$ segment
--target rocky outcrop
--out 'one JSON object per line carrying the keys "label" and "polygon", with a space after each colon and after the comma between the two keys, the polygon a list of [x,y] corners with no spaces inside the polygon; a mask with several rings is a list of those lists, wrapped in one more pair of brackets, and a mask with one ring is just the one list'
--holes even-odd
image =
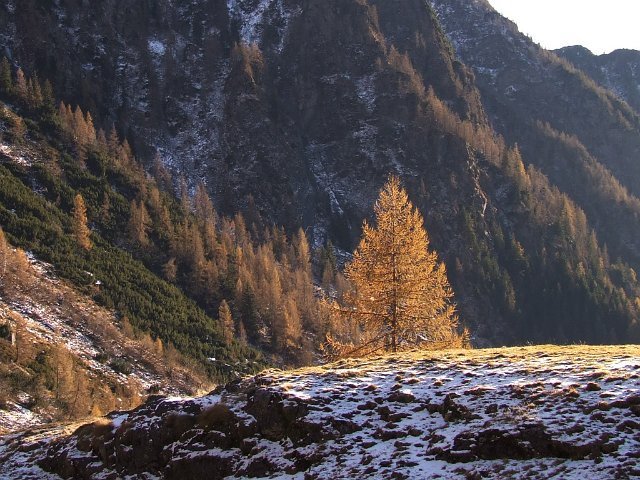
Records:
{"label": "rocky outcrop", "polygon": [[264,477],[275,475],[302,475],[306,478],[342,478],[349,474],[367,478],[412,478],[439,474],[445,478],[521,475],[542,479],[559,472],[568,477],[578,472],[589,478],[626,478],[638,474],[637,456],[640,446],[635,418],[640,399],[633,391],[638,388],[638,347],[532,347],[489,351],[437,353],[420,352],[362,360],[343,361],[326,367],[289,372],[269,371],[219,389],[202,398],[181,400],[156,397],[132,412],[114,413],[99,421],[81,427],[66,436],[27,432],[0,440],[0,476],[12,471],[12,478],[34,478],[54,475],[64,478],[107,478],[153,475],[171,479],[187,478]]}

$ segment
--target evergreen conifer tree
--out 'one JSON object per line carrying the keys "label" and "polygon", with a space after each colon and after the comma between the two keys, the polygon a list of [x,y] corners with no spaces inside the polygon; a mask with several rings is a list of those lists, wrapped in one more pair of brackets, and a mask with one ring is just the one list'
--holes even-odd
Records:
{"label": "evergreen conifer tree", "polygon": [[232,316],[231,311],[228,304],[225,299],[221,301],[218,311],[218,316],[220,324],[222,330],[225,343],[229,345],[233,341],[234,335],[234,322]]}
{"label": "evergreen conifer tree", "polygon": [[130,215],[128,227],[130,238],[135,245],[143,248],[149,246],[148,228],[149,230],[150,218],[144,202],[141,200],[137,201],[132,199],[130,210]]}
{"label": "evergreen conifer tree", "polygon": [[13,85],[11,69],[9,62],[6,57],[4,57],[0,63],[0,91],[5,94],[10,95],[13,89]]}
{"label": "evergreen conifer tree", "polygon": [[26,78],[22,69],[18,68],[16,75],[16,79],[14,87],[14,92],[18,97],[22,101],[26,102],[28,98],[28,88]]}

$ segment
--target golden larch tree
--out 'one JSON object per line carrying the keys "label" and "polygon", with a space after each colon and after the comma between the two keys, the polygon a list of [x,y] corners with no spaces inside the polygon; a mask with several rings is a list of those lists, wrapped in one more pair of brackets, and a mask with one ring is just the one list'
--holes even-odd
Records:
{"label": "golden larch tree", "polygon": [[8,261],[8,257],[9,251],[4,232],[0,226],[0,287],[4,286],[3,285],[4,278],[6,274]]}
{"label": "golden larch tree", "polygon": [[16,80],[14,86],[14,92],[18,97],[21,101],[26,101],[28,94],[28,88],[26,78],[24,73],[22,69],[18,68],[16,75]]}
{"label": "golden larch tree", "polygon": [[235,328],[234,322],[230,308],[227,302],[223,299],[219,306],[218,312],[218,316],[223,337],[226,344],[229,345],[231,344],[234,338]]}
{"label": "golden larch tree", "polygon": [[439,262],[436,253],[429,250],[429,241],[422,216],[412,204],[397,177],[391,176],[383,188],[375,205],[375,227],[364,221],[362,238],[345,272],[354,289],[346,295],[349,304],[348,315],[362,324],[361,348],[371,352],[381,349],[395,351],[422,345],[440,346],[461,345],[461,338],[457,331],[458,321],[452,301],[453,291],[448,282],[444,264]]}
{"label": "golden larch tree", "polygon": [[74,199],[74,204],[72,212],[73,218],[73,230],[74,236],[78,245],[85,250],[89,251],[92,247],[92,243],[90,239],[90,230],[87,224],[87,211],[83,197],[77,193]]}
{"label": "golden larch tree", "polygon": [[144,248],[148,246],[150,242],[148,232],[151,221],[148,211],[143,200],[136,201],[135,199],[131,201],[130,214],[128,225],[128,229],[130,238],[133,243],[140,248]]}

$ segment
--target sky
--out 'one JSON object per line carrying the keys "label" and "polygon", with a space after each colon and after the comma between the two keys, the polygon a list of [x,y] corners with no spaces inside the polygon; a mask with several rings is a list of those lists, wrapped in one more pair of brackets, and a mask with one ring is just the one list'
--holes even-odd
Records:
{"label": "sky", "polygon": [[640,50],[640,0],[545,0],[489,0],[492,6],[504,16],[515,22],[521,31],[545,48],[552,49],[573,45],[582,45],[596,54],[608,53],[619,48],[626,48]]}

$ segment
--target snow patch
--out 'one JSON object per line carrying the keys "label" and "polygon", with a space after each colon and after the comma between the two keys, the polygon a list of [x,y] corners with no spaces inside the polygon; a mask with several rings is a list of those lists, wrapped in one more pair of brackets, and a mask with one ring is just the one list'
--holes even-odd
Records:
{"label": "snow patch", "polygon": [[166,47],[164,43],[159,40],[155,39],[150,39],[148,42],[148,46],[149,52],[157,56],[162,56],[164,55],[166,51]]}
{"label": "snow patch", "polygon": [[367,123],[360,124],[360,129],[353,132],[352,136],[360,142],[360,150],[374,165],[376,158],[376,138],[378,131],[377,127]]}
{"label": "snow patch", "polygon": [[256,44],[261,45],[265,25],[275,26],[278,30],[279,40],[275,48],[278,53],[283,50],[287,35],[289,25],[291,18],[300,14],[302,10],[299,6],[292,10],[288,10],[284,4],[284,0],[227,0],[227,6],[230,18],[238,24],[240,38],[244,44]]}
{"label": "snow patch", "polygon": [[375,106],[376,99],[375,88],[375,82],[376,74],[371,74],[373,75],[368,75],[356,80],[357,95],[360,100],[366,108],[369,113],[373,113]]}
{"label": "snow patch", "polygon": [[264,16],[274,0],[243,0],[227,0],[227,6],[231,17],[239,22],[240,32],[240,37],[243,42],[247,44],[260,43],[262,32]]}
{"label": "snow patch", "polygon": [[0,152],[9,158],[15,163],[23,166],[30,167],[32,164],[31,160],[15,152],[11,146],[4,144],[0,144]]}
{"label": "snow patch", "polygon": [[23,429],[34,425],[44,423],[46,419],[19,404],[11,402],[7,402],[4,407],[5,408],[0,409],[0,431],[11,431]]}

